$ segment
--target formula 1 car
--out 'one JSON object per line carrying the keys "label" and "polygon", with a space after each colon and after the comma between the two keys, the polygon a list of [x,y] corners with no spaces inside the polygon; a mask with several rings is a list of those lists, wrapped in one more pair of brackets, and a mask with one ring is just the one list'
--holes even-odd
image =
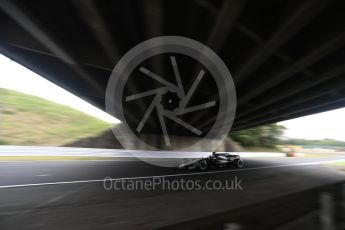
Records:
{"label": "formula 1 car", "polygon": [[187,169],[192,170],[194,169],[205,170],[209,167],[223,167],[234,166],[237,168],[242,168],[244,164],[239,155],[234,155],[227,153],[219,153],[213,152],[209,157],[205,158],[198,159],[187,162],[180,165],[179,166],[180,169]]}

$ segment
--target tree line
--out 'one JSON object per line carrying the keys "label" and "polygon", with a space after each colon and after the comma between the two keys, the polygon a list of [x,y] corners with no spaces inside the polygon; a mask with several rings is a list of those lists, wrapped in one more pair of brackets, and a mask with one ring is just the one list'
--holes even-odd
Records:
{"label": "tree line", "polygon": [[331,139],[314,140],[298,139],[283,139],[282,137],[286,128],[284,126],[276,124],[271,124],[269,125],[261,126],[239,131],[231,132],[229,135],[233,140],[237,142],[241,145],[245,147],[259,147],[274,148],[278,145],[301,145],[328,146],[341,147],[345,147],[345,142]]}

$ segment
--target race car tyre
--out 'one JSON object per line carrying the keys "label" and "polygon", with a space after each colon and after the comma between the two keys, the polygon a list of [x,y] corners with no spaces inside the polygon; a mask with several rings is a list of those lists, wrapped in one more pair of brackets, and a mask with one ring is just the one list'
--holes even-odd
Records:
{"label": "race car tyre", "polygon": [[244,163],[243,160],[239,159],[235,161],[235,166],[238,168],[243,168]]}
{"label": "race car tyre", "polygon": [[208,165],[206,160],[201,160],[198,165],[198,168],[202,171],[207,169]]}

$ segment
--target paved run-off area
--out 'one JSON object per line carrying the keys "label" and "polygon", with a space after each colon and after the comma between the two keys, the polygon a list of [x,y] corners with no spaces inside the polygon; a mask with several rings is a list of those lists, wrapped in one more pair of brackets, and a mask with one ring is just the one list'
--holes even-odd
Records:
{"label": "paved run-off area", "polygon": [[[322,164],[345,161],[345,158],[322,158],[246,158],[245,163],[246,167],[242,169],[213,169],[205,172],[193,171],[182,171],[176,168],[168,168],[153,166],[144,162],[132,160],[102,161],[97,160],[83,161],[14,161],[0,162],[0,229],[139,229],[149,229],[162,227],[242,207],[303,190],[344,180],[345,174],[326,167]],[[131,190],[105,190],[103,180],[107,177],[119,181],[145,181],[159,178],[169,181],[200,181],[203,186],[205,181],[240,181],[241,189],[195,189],[187,190],[180,187],[175,189],[159,186],[153,189],[142,188]]]}

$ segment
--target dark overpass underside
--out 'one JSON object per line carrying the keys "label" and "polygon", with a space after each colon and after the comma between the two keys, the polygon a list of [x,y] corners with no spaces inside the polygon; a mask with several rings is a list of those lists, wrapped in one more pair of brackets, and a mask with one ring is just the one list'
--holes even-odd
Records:
{"label": "dark overpass underside", "polygon": [[[232,130],[239,130],[338,108],[345,107],[345,10],[344,1],[334,1],[312,0],[306,1],[246,0],[164,0],[160,1],[148,0],[140,0],[58,1],[35,0],[29,1],[10,1],[0,0],[0,52],[44,77],[104,110],[104,94],[111,71],[121,56],[138,43],[157,36],[168,35],[184,36],[202,42],[218,53],[230,70],[234,79],[238,98],[236,117]],[[152,70],[167,72],[165,64],[158,66],[154,66]],[[138,87],[143,83],[132,84],[133,92],[139,92]],[[134,121],[142,116],[133,112]]]}

